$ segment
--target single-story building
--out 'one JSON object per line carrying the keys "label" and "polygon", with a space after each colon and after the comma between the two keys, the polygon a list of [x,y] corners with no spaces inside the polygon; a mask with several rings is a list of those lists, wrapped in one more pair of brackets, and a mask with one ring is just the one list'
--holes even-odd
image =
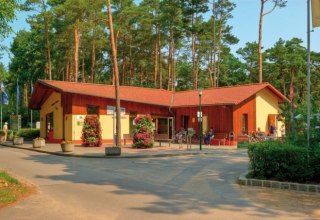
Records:
{"label": "single-story building", "polygon": [[[125,86],[120,86],[121,112],[121,135],[132,133],[133,119],[138,115],[150,114],[154,120],[155,132],[159,134],[168,134],[171,139],[177,130],[193,128],[198,136],[200,130],[197,115],[201,105],[203,132],[207,131],[211,128],[217,133],[234,133],[236,137],[254,131],[260,128],[267,133],[272,122],[279,129],[282,123],[276,119],[280,111],[279,105],[287,98],[269,83],[260,83],[216,88],[204,89],[199,97],[199,90],[175,92],[159,89]],[[40,136],[48,139],[49,142],[58,142],[64,139],[81,143],[81,133],[84,119],[87,114],[98,114],[102,128],[102,138],[104,143],[111,143],[114,137],[115,129],[115,90],[113,85],[96,84],[75,82],[42,80],[38,80],[34,87],[29,106],[30,109],[40,109]]]}

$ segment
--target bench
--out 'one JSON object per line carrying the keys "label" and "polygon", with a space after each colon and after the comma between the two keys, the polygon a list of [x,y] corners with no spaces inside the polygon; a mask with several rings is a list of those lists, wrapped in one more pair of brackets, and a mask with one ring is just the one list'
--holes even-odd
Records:
{"label": "bench", "polygon": [[124,145],[126,145],[126,141],[129,140],[133,141],[133,134],[123,134],[123,137]]}
{"label": "bench", "polygon": [[161,147],[161,143],[164,141],[168,142],[169,144],[169,148],[172,140],[172,139],[169,138],[168,134],[155,134],[154,136],[154,140],[159,142],[159,146]]}
{"label": "bench", "polygon": [[215,132],[214,137],[211,141],[210,144],[215,145],[215,143],[218,143],[218,145],[221,145],[222,142],[222,145],[226,145],[225,144],[226,139],[228,139],[228,134],[226,133],[216,133]]}
{"label": "bench", "polygon": [[249,142],[249,136],[247,135],[238,135],[237,137],[237,141],[240,142]]}

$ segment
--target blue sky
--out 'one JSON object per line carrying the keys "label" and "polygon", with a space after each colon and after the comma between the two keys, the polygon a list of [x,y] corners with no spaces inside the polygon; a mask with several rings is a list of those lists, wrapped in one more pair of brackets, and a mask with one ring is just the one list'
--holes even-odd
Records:
{"label": "blue sky", "polygon": [[[306,48],[307,36],[307,0],[289,0],[285,8],[276,9],[270,14],[264,17],[263,26],[263,48],[269,48],[273,46],[280,37],[285,40],[289,40],[294,37],[298,37],[304,41],[304,45]],[[234,54],[236,50],[244,46],[246,42],[258,41],[258,28],[260,4],[260,0],[232,0],[236,5],[236,7],[232,13],[234,17],[228,22],[233,28],[232,33],[240,39],[239,43],[231,48]],[[315,28],[313,32],[311,32],[311,50],[313,51],[320,52],[320,28]],[[27,13],[19,13],[17,16],[17,20],[13,22],[13,27],[15,31],[29,28],[25,20],[27,17]],[[1,61],[3,63],[7,66],[10,60],[8,54],[5,52]],[[6,39],[3,43],[8,46],[12,43],[12,39],[14,35],[13,34],[10,38]],[[265,10],[268,10],[272,5],[267,5]]]}

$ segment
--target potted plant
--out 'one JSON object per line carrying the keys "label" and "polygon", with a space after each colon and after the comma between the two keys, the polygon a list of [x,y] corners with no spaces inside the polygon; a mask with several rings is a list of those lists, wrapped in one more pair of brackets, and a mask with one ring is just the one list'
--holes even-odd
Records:
{"label": "potted plant", "polygon": [[36,137],[38,138],[33,139],[33,148],[38,148],[46,146],[45,145],[45,139],[40,137]]}
{"label": "potted plant", "polygon": [[22,145],[24,141],[24,138],[19,136],[14,136],[13,139],[13,145]]}
{"label": "potted plant", "polygon": [[60,143],[62,151],[65,152],[72,152],[74,149],[74,143],[73,145],[72,141],[68,140],[64,140]]}
{"label": "potted plant", "polygon": [[117,147],[113,146],[114,147],[106,147],[105,150],[105,155],[108,156],[120,156],[121,154],[121,147]]}

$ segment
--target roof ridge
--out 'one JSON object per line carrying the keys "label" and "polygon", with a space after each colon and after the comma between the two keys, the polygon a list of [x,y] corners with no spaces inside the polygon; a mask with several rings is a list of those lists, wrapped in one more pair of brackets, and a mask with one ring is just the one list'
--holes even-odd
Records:
{"label": "roof ridge", "polygon": [[[245,84],[233,85],[225,86],[213,88],[203,88],[203,90],[215,90],[222,89],[231,88],[238,87],[253,86],[263,85],[264,84],[268,86],[268,85],[272,85],[268,82],[261,82],[263,83],[258,83],[248,84],[250,83]],[[194,90],[177,91],[176,93],[189,92],[193,92],[196,90],[192,89]]]}
{"label": "roof ridge", "polygon": [[[40,79],[37,81],[41,81],[45,83],[48,82],[59,82],[64,83],[81,84],[87,84],[97,86],[97,85],[100,86],[105,86],[114,87],[114,85],[105,84],[99,83],[81,82],[66,81],[58,80],[46,80]],[[136,86],[120,85],[121,88],[136,88],[155,90],[159,90],[164,91],[171,92],[171,91],[163,89],[155,88],[146,87]]]}

